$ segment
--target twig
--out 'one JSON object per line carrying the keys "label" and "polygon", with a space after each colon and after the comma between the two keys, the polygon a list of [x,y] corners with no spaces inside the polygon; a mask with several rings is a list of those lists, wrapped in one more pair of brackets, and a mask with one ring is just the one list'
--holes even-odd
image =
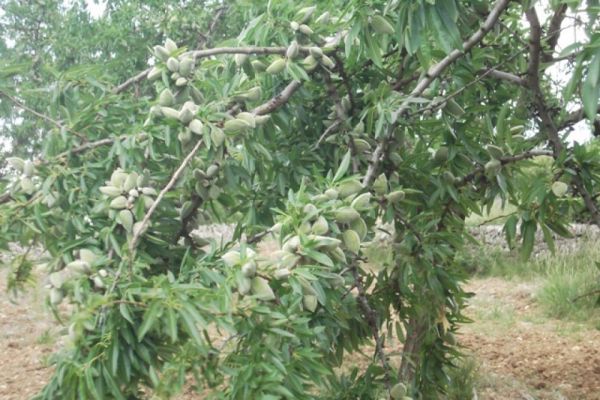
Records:
{"label": "twig", "polygon": [[[540,84],[539,68],[541,49],[540,39],[541,35],[541,29],[537,14],[534,8],[530,8],[525,14],[530,26],[530,56],[527,78],[528,85],[533,94],[533,104],[537,110],[541,121],[542,128],[546,135],[553,149],[553,156],[555,159],[559,158],[564,148],[564,146],[559,136],[559,130],[553,120],[544,98]],[[590,213],[595,224],[600,227],[600,211],[595,203],[594,199],[585,186],[584,182],[579,174],[572,176],[572,183],[577,192],[580,194],[586,207]],[[567,161],[566,166],[575,167],[571,161]]]}
{"label": "twig", "polygon": [[130,256],[130,264],[133,263],[136,249],[140,239],[147,227],[151,217],[167,192],[175,185],[189,163],[202,145],[204,141],[199,140],[193,148],[184,159],[169,181],[160,192],[153,203],[144,216],[139,227],[134,234],[129,244]]}
{"label": "twig", "polygon": [[388,393],[391,389],[390,368],[383,347],[383,337],[380,336],[377,319],[378,319],[376,311],[372,309],[368,302],[365,289],[358,271],[358,267],[353,263],[351,267],[354,279],[354,285],[358,291],[358,297],[357,297],[359,304],[372,331],[372,335],[375,342],[375,355],[379,358],[384,369],[385,382]]}
{"label": "twig", "polygon": [[283,105],[288,102],[291,97],[303,84],[299,81],[294,80],[287,85],[284,90],[267,102],[255,108],[252,113],[256,115],[263,115],[271,113]]}
{"label": "twig", "polygon": [[222,16],[228,7],[226,6],[222,6],[218,8],[206,33],[202,35],[199,39],[196,47],[199,49],[203,48],[211,37],[217,25],[220,21]]}
{"label": "twig", "polygon": [[[237,54],[260,55],[277,54],[284,55],[287,49],[286,47],[222,47],[220,48],[207,49],[190,51],[184,54],[192,57],[196,59],[223,54]],[[118,94],[127,89],[128,87],[145,79],[153,67],[150,67],[145,70],[130,78],[126,81],[118,86],[113,91],[113,93]],[[301,47],[300,51],[305,53],[309,51],[307,47]]]}
{"label": "twig", "polygon": [[590,295],[600,294],[600,289],[596,289],[591,291],[590,291],[576,297],[571,300],[572,304],[573,303],[585,297],[592,296]]}
{"label": "twig", "polygon": [[8,99],[12,102],[18,107],[54,125],[62,130],[66,130],[71,132],[81,139],[87,141],[87,137],[83,134],[73,129],[68,127],[46,115],[39,112],[27,106],[20,101],[14,97],[3,91],[0,91],[0,95]]}
{"label": "twig", "polygon": [[342,121],[338,119],[336,119],[322,134],[319,138],[315,145],[312,148],[312,150],[316,150],[325,139],[338,128]]}
{"label": "twig", "polygon": [[[558,130],[560,131],[567,128],[572,126],[586,118],[585,111],[581,108],[577,110],[569,113],[557,127]],[[597,113],[600,114],[600,105],[597,110]]]}
{"label": "twig", "polygon": [[557,44],[560,36],[561,30],[561,25],[565,17],[568,6],[566,3],[559,5],[559,6],[552,17],[549,25],[546,40],[548,46],[548,50],[542,54],[542,61],[547,62],[552,61],[553,58],[552,55]]}
{"label": "twig", "polygon": [[522,78],[516,75],[506,72],[494,69],[489,69],[485,72],[490,76],[498,79],[505,80],[509,82],[514,83],[518,85],[523,86],[526,84],[526,81]]}
{"label": "twig", "polygon": [[[552,156],[553,152],[545,150],[530,150],[523,153],[511,156],[506,156],[499,159],[502,165],[508,164],[535,157],[540,156]],[[472,180],[480,173],[484,172],[484,167],[480,165],[473,170],[473,171],[461,178],[461,180],[456,183],[456,186],[459,187],[463,186],[467,183]]]}
{"label": "twig", "polygon": [[[499,19],[501,14],[508,5],[511,0],[498,0],[483,24],[475,33],[464,42],[462,50],[455,49],[443,59],[439,62],[431,67],[404,101],[392,114],[390,131],[394,128],[400,116],[402,116],[411,103],[412,98],[420,96],[427,87],[436,79],[441,75],[443,71],[482,40],[485,35],[490,31]],[[386,136],[378,144],[374,151],[364,178],[363,179],[363,186],[367,186],[371,184],[375,177],[380,160],[386,144]]]}

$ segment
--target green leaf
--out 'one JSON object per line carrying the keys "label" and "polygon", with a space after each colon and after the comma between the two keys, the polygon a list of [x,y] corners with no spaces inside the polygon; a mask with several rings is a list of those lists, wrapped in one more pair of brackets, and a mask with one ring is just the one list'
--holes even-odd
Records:
{"label": "green leaf", "polygon": [[584,109],[586,115],[590,122],[595,121],[597,113],[598,101],[600,94],[600,48],[598,48],[588,68],[588,74],[581,90]]}
{"label": "green leaf", "polygon": [[349,167],[352,155],[350,150],[349,149],[343,158],[337,171],[333,179],[333,182],[336,182],[340,180],[346,173]]}
{"label": "green leaf", "polygon": [[535,242],[535,235],[537,228],[537,224],[533,219],[528,221],[524,221],[521,226],[522,240],[521,255],[524,260],[528,259],[532,252]]}
{"label": "green leaf", "polygon": [[325,265],[329,267],[333,267],[334,265],[333,261],[326,255],[312,249],[304,249],[302,253],[306,255],[321,264]]}
{"label": "green leaf", "polygon": [[137,336],[138,341],[141,342],[146,334],[153,326],[162,310],[161,302],[155,300],[151,305],[145,313],[143,319],[142,323],[138,329]]}

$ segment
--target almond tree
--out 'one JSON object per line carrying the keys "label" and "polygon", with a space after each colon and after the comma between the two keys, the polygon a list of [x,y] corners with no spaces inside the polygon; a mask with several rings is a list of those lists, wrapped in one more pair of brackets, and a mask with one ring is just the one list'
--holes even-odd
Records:
{"label": "almond tree", "polygon": [[[461,354],[455,339],[467,295],[461,287],[466,275],[457,257],[469,237],[464,218],[490,208],[498,198],[519,208],[503,226],[508,242],[528,258],[538,229],[552,248],[553,234],[568,235],[568,215],[581,199],[598,226],[599,156],[584,146],[567,146],[570,129],[580,121],[597,124],[600,65],[597,1],[552,1],[550,5],[506,1],[418,1],[354,1],[302,6],[290,1],[222,6],[206,31],[228,33],[229,40],[202,40],[197,49],[168,38],[152,48],[152,65],[114,86],[99,83],[93,69],[85,70],[86,81],[71,81],[60,92],[58,119],[19,100],[21,80],[2,92],[12,111],[55,125],[41,136],[41,149],[30,159],[11,157],[0,212],[1,245],[16,241],[27,247],[41,246],[47,253],[49,304],[57,310],[68,334],[68,344],[56,356],[55,374],[38,398],[138,398],[151,391],[168,398],[191,380],[206,396],[237,399],[382,398],[438,398],[448,386],[447,371]],[[533,182],[527,187],[514,184],[523,166],[538,156],[552,157],[553,182]],[[194,228],[219,221],[237,225],[231,242],[195,236]],[[383,232],[389,237],[390,261],[379,270],[369,267],[368,250]],[[11,282],[16,288],[26,280],[35,261],[23,254],[14,259]],[[369,366],[352,371],[343,362],[365,347],[373,352]],[[557,48],[561,34],[575,24],[580,33],[566,48]],[[571,77],[561,88],[547,70],[557,64]],[[275,241],[276,250],[260,251],[260,242]],[[173,31],[173,37],[185,38],[185,29]]]}

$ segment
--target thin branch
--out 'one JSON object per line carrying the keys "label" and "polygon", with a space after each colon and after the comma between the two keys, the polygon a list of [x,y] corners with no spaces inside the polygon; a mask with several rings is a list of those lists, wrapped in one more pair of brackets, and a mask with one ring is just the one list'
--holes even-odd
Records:
{"label": "thin branch", "polygon": [[[517,162],[523,160],[533,158],[539,156],[553,156],[553,152],[546,150],[530,150],[523,153],[515,155],[502,157],[499,160],[503,166],[505,165]],[[461,178],[456,184],[457,188],[463,186],[472,180],[484,171],[484,166],[478,165],[473,171],[466,175]]]}
{"label": "thin branch", "polygon": [[133,262],[134,257],[137,246],[141,237],[148,226],[150,219],[158,206],[166,194],[176,183],[183,173],[186,167],[203,144],[203,140],[199,140],[193,148],[184,159],[169,181],[160,192],[153,203],[144,216],[139,227],[134,234],[129,245],[129,249],[131,254],[131,262]]}
{"label": "thin branch", "polygon": [[[260,55],[278,54],[283,55],[286,53],[287,47],[223,47],[219,48],[205,49],[190,51],[183,54],[198,59],[216,55],[227,54],[237,54]],[[150,67],[134,76],[115,88],[112,93],[118,94],[126,90],[128,87],[145,79],[153,67]],[[306,53],[309,51],[307,47],[300,47],[300,52]]]}
{"label": "thin branch", "polygon": [[545,62],[549,62],[553,60],[552,55],[557,44],[560,36],[561,30],[561,25],[565,17],[568,6],[566,3],[559,5],[559,6],[552,17],[550,21],[547,34],[546,41],[548,48],[542,55],[542,60]]}
{"label": "thin branch", "polygon": [[293,94],[302,86],[302,82],[294,80],[287,85],[284,90],[267,102],[255,108],[252,113],[256,115],[263,115],[271,113],[283,105],[287,103]]}
{"label": "thin branch", "polygon": [[18,107],[52,124],[62,130],[70,131],[81,139],[87,142],[87,137],[83,134],[73,129],[68,127],[46,115],[39,112],[27,106],[20,101],[14,97],[3,91],[0,91],[0,95],[8,99],[12,102]]}
{"label": "thin branch", "polygon": [[[586,117],[584,110],[582,108],[575,111],[569,113],[557,127],[559,131],[570,127],[585,119]],[[600,114],[600,105],[597,110],[597,114]]]}
{"label": "thin branch", "polygon": [[[89,150],[99,147],[110,145],[119,140],[125,139],[129,135],[122,135],[120,136],[101,139],[93,142],[89,142],[85,144],[60,153],[53,158],[61,158],[76,154],[82,153]],[[49,161],[41,161],[45,163]]]}
{"label": "thin branch", "polygon": [[354,96],[350,82],[350,80],[344,68],[344,65],[341,59],[337,53],[334,53],[332,57],[333,57],[336,65],[336,69],[340,76],[348,94],[350,103],[350,115],[353,115],[356,107],[355,97]]}
{"label": "thin branch", "polygon": [[[542,128],[553,148],[553,158],[558,159],[565,148],[559,136],[559,131],[546,104],[540,85],[539,67],[541,50],[540,38],[541,36],[541,30],[538,17],[534,8],[530,8],[525,14],[530,26],[530,37],[529,41],[530,51],[530,59],[527,74],[528,85],[533,94],[533,104],[537,110],[541,121]],[[578,173],[572,177],[572,185],[581,196],[587,209],[590,213],[595,224],[600,227],[600,211],[594,200],[594,198],[586,188],[583,180]],[[577,166],[568,161],[566,165],[577,170]]]}
{"label": "thin branch", "polygon": [[[499,19],[502,13],[508,5],[511,0],[498,0],[483,24],[475,33],[464,42],[462,50],[455,49],[443,59],[439,62],[431,67],[397,110],[392,113],[392,124],[390,131],[394,127],[400,116],[404,114],[410,105],[412,98],[420,96],[427,87],[444,72],[443,71],[482,40],[485,35],[492,29]],[[368,168],[363,181],[364,186],[370,185],[374,178],[384,150],[386,139],[385,137],[378,144],[372,155]]]}
{"label": "thin branch", "polygon": [[205,35],[204,33],[199,39],[196,47],[199,49],[203,48],[211,37],[215,30],[217,25],[220,21],[222,16],[228,8],[227,6],[220,6],[217,10],[207,31]]}
{"label": "thin branch", "polygon": [[114,94],[118,94],[124,91],[130,87],[130,86],[139,82],[145,79],[150,71],[152,70],[152,66],[134,76],[130,78],[112,90]]}
{"label": "thin branch", "polygon": [[[289,100],[294,93],[303,83],[297,81],[293,81],[287,85],[285,89],[267,102],[252,110],[255,115],[263,115],[271,113],[289,101]],[[202,200],[199,196],[192,198],[192,206],[190,216],[182,221],[182,225],[176,237],[176,242],[182,236],[187,234],[187,227],[196,211],[202,204]]]}
{"label": "thin branch", "polygon": [[522,86],[526,86],[526,80],[518,76],[511,73],[506,72],[494,69],[489,69],[483,73],[487,73],[491,77],[503,80]]}
{"label": "thin branch", "polygon": [[600,289],[595,289],[597,290],[594,290],[587,292],[572,299],[571,302],[574,303],[579,300],[586,297],[597,294],[600,294]]}
{"label": "thin branch", "polygon": [[336,119],[322,134],[316,143],[311,149],[316,150],[325,139],[331,134],[340,126],[342,121],[338,119]]}
{"label": "thin branch", "polygon": [[364,287],[356,265],[352,264],[351,269],[354,279],[354,286],[358,289],[358,294],[357,298],[360,306],[371,329],[373,338],[375,342],[375,355],[379,358],[384,369],[385,382],[388,393],[391,389],[390,368],[383,347],[383,338],[380,334],[378,324],[378,319],[376,311],[372,309],[372,308],[368,302],[366,291]]}

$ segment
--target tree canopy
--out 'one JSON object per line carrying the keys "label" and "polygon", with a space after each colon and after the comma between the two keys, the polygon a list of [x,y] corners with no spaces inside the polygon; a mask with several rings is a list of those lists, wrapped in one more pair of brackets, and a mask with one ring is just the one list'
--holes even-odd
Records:
{"label": "tree canopy", "polygon": [[[553,234],[568,235],[569,215],[583,204],[593,222],[599,225],[600,154],[591,146],[568,145],[570,130],[581,120],[599,132],[600,48],[597,0],[540,2],[500,0],[328,1],[314,6],[286,0],[264,2],[110,1],[101,17],[91,18],[84,2],[3,1],[0,19],[0,116],[5,160],[0,185],[0,248],[16,241],[26,248],[43,247],[49,288],[48,301],[68,333],[68,344],[55,356],[55,374],[38,398],[139,398],[149,391],[168,398],[193,378],[197,388],[216,398],[249,399],[368,398],[441,398],[448,384],[447,370],[461,354],[453,338],[464,318],[466,274],[456,256],[470,238],[464,218],[490,208],[497,199],[518,206],[503,226],[508,242],[528,258],[538,229],[552,248]],[[381,271],[369,267],[367,249],[383,232],[390,237],[391,261]],[[12,260],[11,288],[23,288],[36,261],[25,253]],[[552,178],[523,183],[522,172],[539,156],[551,157]],[[216,222],[236,225],[232,241],[197,237],[194,228]],[[345,358],[371,342],[375,351],[367,368],[340,371]],[[558,86],[548,69],[559,64],[569,82]],[[578,33],[567,47],[558,48],[560,36],[576,28]],[[277,249],[268,253],[257,244],[274,239]],[[387,347],[390,336],[399,338],[403,349]]]}

